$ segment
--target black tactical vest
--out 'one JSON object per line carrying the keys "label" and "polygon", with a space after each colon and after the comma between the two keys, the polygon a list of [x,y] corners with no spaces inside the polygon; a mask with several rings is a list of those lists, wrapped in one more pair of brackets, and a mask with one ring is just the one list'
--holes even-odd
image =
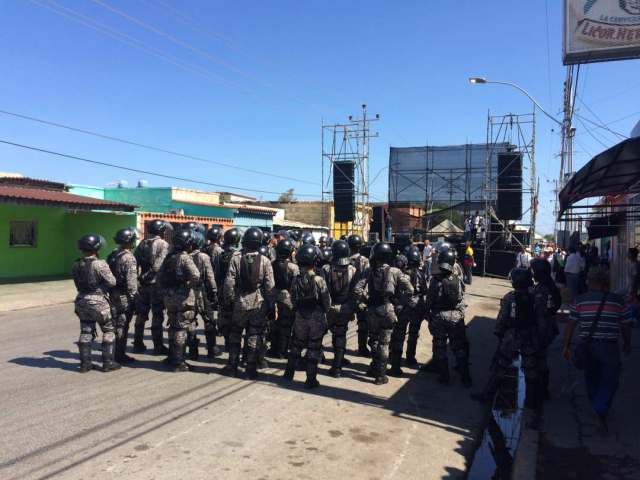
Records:
{"label": "black tactical vest", "polygon": [[139,258],[137,259],[140,265],[142,272],[146,272],[151,269],[153,265],[152,250],[152,245],[156,238],[146,239],[142,241],[137,250],[140,252]]}
{"label": "black tactical vest", "polygon": [[179,287],[184,283],[178,276],[177,266],[181,252],[175,252],[170,254],[165,258],[161,272],[160,282],[163,287],[171,289]]}
{"label": "black tactical vest", "polygon": [[126,290],[127,286],[127,282],[126,273],[122,268],[119,268],[119,261],[124,254],[124,250],[114,249],[109,255],[106,260],[110,268],[110,269],[116,280],[116,288],[119,290]]}
{"label": "black tactical vest", "polygon": [[218,257],[218,264],[215,273],[216,284],[222,285],[226,277],[229,267],[230,262],[235,252],[234,250],[224,250]]}
{"label": "black tactical vest", "polygon": [[254,293],[258,288],[258,284],[260,277],[260,272],[261,258],[259,254],[255,255],[243,255],[240,262],[240,286],[239,290],[241,294],[247,294]]}
{"label": "black tactical vest", "polygon": [[75,272],[78,291],[83,294],[88,294],[103,293],[99,291],[100,281],[92,264],[96,261],[96,257],[87,257],[78,260],[79,264],[79,268],[77,268]]}
{"label": "black tactical vest", "polygon": [[510,317],[510,326],[519,330],[524,330],[529,328],[535,326],[536,322],[535,313],[535,299],[534,295],[528,292],[520,292],[516,291],[511,304],[509,313]]}
{"label": "black tactical vest", "polygon": [[290,290],[292,282],[291,276],[289,274],[289,267],[290,260],[286,259],[278,259],[273,262],[273,270],[274,274],[275,288],[279,290]]}
{"label": "black tactical vest", "polygon": [[319,297],[315,280],[315,275],[305,273],[298,277],[297,278],[297,286],[299,298],[297,308],[304,315],[309,315],[318,307],[319,303],[318,301]]}
{"label": "black tactical vest", "polygon": [[342,266],[337,266],[331,266],[330,275],[329,288],[331,297],[334,304],[341,305],[347,303],[349,299],[350,290],[349,267],[348,265]]}
{"label": "black tactical vest", "polygon": [[387,284],[388,274],[390,267],[385,265],[385,266],[373,268],[369,276],[369,305],[376,307],[383,305],[390,302],[391,294],[387,289]]}
{"label": "black tactical vest", "polygon": [[435,308],[442,311],[451,310],[455,309],[458,305],[461,299],[461,287],[459,279],[456,275],[450,274],[438,281],[437,297],[435,300]]}

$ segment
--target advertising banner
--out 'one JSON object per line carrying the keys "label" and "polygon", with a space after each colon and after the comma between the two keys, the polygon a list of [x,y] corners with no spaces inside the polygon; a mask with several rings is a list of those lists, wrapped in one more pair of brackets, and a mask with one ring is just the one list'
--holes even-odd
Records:
{"label": "advertising banner", "polygon": [[580,63],[598,62],[634,58],[640,57],[640,0],[565,0],[564,44],[563,61],[565,65]]}

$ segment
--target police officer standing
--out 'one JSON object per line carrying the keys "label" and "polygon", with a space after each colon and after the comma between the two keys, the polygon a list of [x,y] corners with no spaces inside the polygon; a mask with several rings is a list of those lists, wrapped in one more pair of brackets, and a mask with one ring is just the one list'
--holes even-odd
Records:
{"label": "police officer standing", "polygon": [[[355,267],[357,276],[360,278],[364,275],[369,266],[369,260],[360,253],[360,251],[363,245],[363,238],[359,235],[354,234],[347,237],[347,241],[350,248],[350,262]],[[365,311],[359,308],[356,314],[357,318],[358,332],[358,354],[367,357],[371,355],[371,353],[367,347],[368,336],[367,315]]]}
{"label": "police officer standing", "polygon": [[165,306],[167,310],[169,325],[169,352],[168,363],[174,372],[186,371],[191,368],[185,361],[185,352],[187,344],[187,338],[192,335],[195,329],[196,299],[194,289],[200,281],[200,274],[190,254],[194,247],[196,233],[188,228],[181,228],[174,233],[173,240],[173,250],[165,259],[158,274],[160,285],[163,291]]}
{"label": "police officer standing", "polygon": [[406,354],[406,365],[410,367],[417,367],[416,352],[421,325],[427,312],[428,275],[422,265],[420,251],[416,248],[409,248],[406,254],[408,268],[407,273],[414,288],[414,294],[410,303],[410,307],[407,312],[409,324],[408,329],[408,336]]}
{"label": "police officer standing", "polygon": [[262,348],[263,335],[267,320],[266,316],[269,311],[274,283],[272,266],[268,258],[260,254],[259,250],[262,243],[262,231],[256,227],[250,227],[244,234],[242,240],[242,255],[232,257],[224,284],[224,292],[225,304],[233,304],[233,311],[229,344],[229,357],[228,362],[224,369],[224,373],[236,377],[239,359],[242,335],[246,328],[246,372],[249,379],[255,379],[257,375],[257,368],[258,356]]}
{"label": "police officer standing", "polygon": [[445,385],[449,383],[450,377],[447,349],[448,341],[457,361],[457,368],[464,386],[468,387],[472,384],[469,370],[468,345],[464,320],[465,311],[464,298],[464,290],[462,279],[455,272],[455,255],[452,249],[447,249],[438,254],[438,272],[431,281],[429,289],[429,301],[431,317],[431,327],[433,338],[433,360],[439,374],[438,382]]}
{"label": "police officer standing", "polygon": [[332,332],[332,343],[334,350],[333,364],[329,372],[330,375],[337,378],[341,376],[347,341],[348,324],[354,317],[356,306],[353,291],[357,278],[356,269],[350,262],[350,252],[349,245],[343,240],[338,240],[331,245],[332,257],[331,264],[323,266],[323,275],[333,302],[327,316],[328,329]]}
{"label": "police officer standing", "polygon": [[78,248],[81,252],[81,258],[75,261],[72,270],[74,282],[78,293],[75,299],[75,312],[80,321],[80,333],[78,344],[80,359],[80,372],[85,373],[93,368],[91,361],[91,347],[95,326],[97,323],[102,332],[102,349],[103,371],[107,372],[121,367],[114,360],[115,348],[114,350],[115,330],[108,296],[110,290],[116,286],[116,281],[107,263],[97,257],[97,253],[104,243],[104,239],[98,235],[88,234],[78,239]]}
{"label": "police officer standing", "polygon": [[162,237],[165,231],[172,228],[166,221],[155,219],[148,224],[149,238],[143,239],[134,252],[140,272],[139,279],[140,284],[134,335],[134,352],[143,353],[147,350],[143,340],[145,324],[147,322],[150,309],[152,313],[151,331],[154,348],[153,353],[157,355],[169,353],[163,343],[163,324],[164,320],[162,295],[157,284],[157,275],[165,258],[169,252],[169,245]]}
{"label": "police officer standing", "polygon": [[291,290],[295,279],[299,274],[299,268],[291,259],[294,248],[292,242],[288,239],[280,239],[276,246],[276,259],[272,264],[275,285],[273,293],[276,311],[276,319],[273,327],[272,346],[272,351],[271,353],[274,358],[284,358],[287,354],[291,337],[292,328],[295,318],[295,313],[291,299]]}
{"label": "police officer standing", "polygon": [[[368,322],[369,342],[372,360],[367,375],[375,377],[375,385],[388,384],[387,369],[387,364],[389,356],[389,345],[393,328],[397,321],[396,311],[393,302],[400,298],[401,294],[413,295],[413,288],[408,278],[398,269],[392,266],[394,255],[391,245],[381,242],[374,245],[372,252],[372,264],[358,281],[354,289],[354,294],[356,301],[367,303],[366,313]],[[366,293],[368,289],[368,299]]]}
{"label": "police officer standing", "polygon": [[297,363],[301,356],[302,349],[306,349],[305,365],[307,377],[304,387],[310,389],[320,386],[317,380],[318,364],[322,355],[322,340],[327,328],[326,315],[331,305],[331,299],[324,279],[315,273],[315,263],[318,252],[314,245],[307,244],[300,247],[296,253],[296,260],[302,271],[295,279],[292,291],[292,302],[296,312],[296,316],[294,324],[294,337],[284,375],[286,379],[293,380]]}
{"label": "police officer standing", "polygon": [[223,231],[220,227],[214,226],[207,230],[206,235],[207,243],[203,251],[210,257],[212,266],[215,267],[216,257],[223,252],[223,250],[220,244],[223,235]]}
{"label": "police officer standing", "polygon": [[229,336],[231,329],[233,306],[233,296],[224,296],[225,280],[232,258],[240,256],[239,245],[241,235],[238,229],[233,228],[224,232],[224,236],[223,251],[214,258],[214,273],[216,284],[218,288],[218,329],[224,338],[225,344],[225,351],[229,351]]}
{"label": "police officer standing", "polygon": [[[198,232],[194,232],[194,249],[190,254],[200,274],[200,278],[195,287],[196,305],[196,314],[202,318],[204,324],[204,328],[207,350],[207,357],[211,360],[221,353],[216,349],[216,338],[217,332],[215,320],[213,312],[217,304],[217,288],[210,257],[201,250],[204,246],[204,236]],[[199,341],[197,336],[196,329],[194,329],[189,339],[189,355],[190,359],[197,360],[199,355],[198,350]]]}
{"label": "police officer standing", "polygon": [[131,227],[118,230],[114,237],[114,241],[120,246],[108,256],[107,262],[116,280],[116,285],[110,292],[111,303],[113,308],[116,333],[115,348],[115,360],[121,364],[133,362],[134,358],[126,355],[126,344],[130,323],[133,316],[138,289],[137,268],[137,263],[132,251],[138,238],[138,234],[135,228]]}
{"label": "police officer standing", "polygon": [[533,273],[533,277],[536,283],[534,287],[533,292],[536,298],[536,304],[545,306],[544,322],[541,326],[540,331],[540,343],[538,353],[538,361],[540,394],[544,398],[549,398],[549,384],[550,374],[547,359],[547,352],[549,347],[559,332],[556,315],[561,306],[561,294],[551,275],[551,265],[546,259],[536,258],[531,261],[530,266]]}

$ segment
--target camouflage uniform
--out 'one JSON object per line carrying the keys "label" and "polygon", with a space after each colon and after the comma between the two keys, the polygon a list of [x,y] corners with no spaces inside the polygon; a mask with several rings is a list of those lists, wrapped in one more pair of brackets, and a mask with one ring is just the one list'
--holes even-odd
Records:
{"label": "camouflage uniform", "polygon": [[116,332],[116,343],[115,350],[116,360],[119,362],[130,360],[125,354],[126,344],[130,323],[134,313],[137,294],[138,290],[137,269],[137,263],[134,255],[130,250],[120,248],[112,252],[106,260],[116,280],[116,286],[111,290],[110,295]]}
{"label": "camouflage uniform", "polygon": [[137,313],[135,325],[134,351],[144,351],[145,347],[143,342],[144,328],[151,309],[152,315],[151,329],[154,346],[154,354],[164,353],[163,338],[164,307],[162,293],[157,283],[157,275],[169,250],[169,244],[158,236],[153,238],[143,240],[137,247],[134,254],[141,271],[139,278],[140,285],[138,298]]}
{"label": "camouflage uniform", "polygon": [[233,311],[231,327],[229,338],[229,360],[227,373],[236,374],[243,332],[246,330],[245,339],[245,344],[247,348],[246,367],[249,377],[255,377],[257,369],[258,356],[262,349],[263,336],[267,321],[266,316],[272,301],[272,292],[274,285],[273,271],[270,260],[258,252],[250,252],[232,257],[224,284],[224,301],[226,305],[233,304]]}
{"label": "camouflage uniform", "polygon": [[[369,337],[369,343],[372,359],[368,374],[375,377],[377,385],[388,381],[386,376],[387,364],[389,356],[389,346],[393,328],[397,321],[395,307],[392,302],[397,300],[401,294],[413,295],[413,287],[409,279],[397,268],[384,264],[380,266],[370,268],[357,283],[354,289],[355,298],[360,301],[366,301]],[[368,288],[368,299],[366,292]]]}
{"label": "camouflage uniform", "polygon": [[274,275],[274,285],[273,296],[277,312],[277,316],[274,326],[274,334],[272,337],[274,355],[281,358],[287,355],[291,339],[292,329],[295,318],[295,311],[291,299],[291,290],[296,277],[299,275],[299,268],[294,262],[288,259],[277,259],[272,264]]}
{"label": "camouflage uniform", "polygon": [[355,267],[350,264],[346,265],[324,265],[322,273],[330,293],[332,301],[332,305],[327,314],[327,322],[329,330],[332,332],[332,345],[334,349],[334,359],[330,374],[334,376],[340,376],[347,344],[348,323],[353,320],[356,309],[356,304],[353,292],[355,284],[358,279]]}
{"label": "camouflage uniform", "polygon": [[537,361],[538,365],[541,392],[545,397],[549,397],[548,387],[550,374],[547,359],[548,348],[559,333],[556,315],[561,306],[561,296],[558,288],[553,280],[551,278],[545,283],[537,283],[533,290],[536,300],[536,305],[544,305],[545,319],[540,334],[540,342]]}
{"label": "camouflage uniform", "polygon": [[195,330],[196,302],[195,288],[200,280],[200,273],[189,253],[182,251],[175,251],[166,257],[158,274],[160,286],[164,294],[164,303],[167,311],[169,326],[169,364],[177,369],[185,369],[184,356],[188,336]]}
{"label": "camouflage uniform", "polygon": [[[368,325],[367,314],[364,308],[357,304],[357,311],[356,313],[358,329],[358,337],[359,353],[362,354],[368,355],[367,348],[366,348],[368,336]],[[365,275],[369,267],[369,259],[358,253],[350,256],[351,265],[355,268],[357,277],[360,279],[364,275]]]}
{"label": "camouflage uniform", "polygon": [[419,335],[420,326],[425,315],[425,296],[427,287],[425,274],[422,268],[418,267],[414,267],[405,269],[405,275],[413,287],[413,294],[406,294],[403,291],[401,306],[397,307],[398,321],[393,330],[391,340],[391,363],[397,373],[402,373],[399,370],[404,344],[407,332],[407,326],[409,329],[409,338],[407,344],[407,363],[415,363],[416,346]]}
{"label": "camouflage uniform", "polygon": [[241,256],[240,250],[232,249],[225,249],[222,253],[216,256],[214,260],[214,275],[216,283],[218,287],[218,328],[225,341],[225,351],[229,351],[229,337],[231,329],[233,312],[233,295],[225,296],[224,291],[226,278],[231,260],[235,257]]}
{"label": "camouflage uniform", "polygon": [[464,382],[470,382],[468,367],[468,347],[464,319],[465,314],[464,295],[464,285],[460,277],[454,273],[446,273],[442,272],[432,279],[429,288],[429,298],[431,318],[430,329],[433,336],[433,360],[440,374],[440,383],[449,383],[449,373],[447,347],[447,342],[449,342]]}
{"label": "camouflage uniform", "polygon": [[81,370],[85,371],[91,368],[91,348],[96,322],[102,331],[102,350],[103,366],[106,371],[114,364],[114,352],[115,330],[112,317],[111,306],[109,302],[108,293],[116,285],[116,281],[107,263],[93,255],[76,260],[72,270],[74,282],[78,292],[75,301],[75,312],[80,320],[80,334],[78,342],[81,362]]}
{"label": "camouflage uniform", "polygon": [[215,269],[216,261],[216,257],[224,251],[222,247],[217,243],[212,242],[205,246],[204,251],[210,258],[212,267]]}
{"label": "camouflage uniform", "polygon": [[294,332],[287,368],[286,377],[292,379],[295,365],[301,356],[302,350],[306,349],[306,361],[307,379],[306,386],[312,388],[319,385],[316,379],[318,364],[322,356],[322,343],[323,337],[327,330],[327,324],[326,315],[331,306],[331,299],[325,280],[313,271],[301,273],[295,280],[292,290],[292,303],[296,311],[296,315],[293,328]]}
{"label": "camouflage uniform", "polygon": [[[217,302],[217,288],[210,257],[206,253],[196,250],[191,253],[191,257],[200,273],[200,278],[195,286],[196,308],[196,315],[200,315],[203,321],[208,354],[210,358],[214,356],[215,352],[217,330],[213,312]],[[196,361],[198,357],[198,340],[195,328],[189,338],[188,343],[190,347],[190,357]]]}

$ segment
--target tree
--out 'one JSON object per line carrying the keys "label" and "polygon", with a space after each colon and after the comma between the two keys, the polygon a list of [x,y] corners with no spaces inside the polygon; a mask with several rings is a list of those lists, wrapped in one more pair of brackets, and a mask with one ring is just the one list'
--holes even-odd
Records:
{"label": "tree", "polygon": [[285,203],[289,203],[295,201],[296,199],[294,196],[294,190],[295,189],[291,188],[279,195],[278,202]]}
{"label": "tree", "polygon": [[546,241],[550,242],[554,242],[555,240],[555,238],[553,234],[547,234],[543,237]]}

